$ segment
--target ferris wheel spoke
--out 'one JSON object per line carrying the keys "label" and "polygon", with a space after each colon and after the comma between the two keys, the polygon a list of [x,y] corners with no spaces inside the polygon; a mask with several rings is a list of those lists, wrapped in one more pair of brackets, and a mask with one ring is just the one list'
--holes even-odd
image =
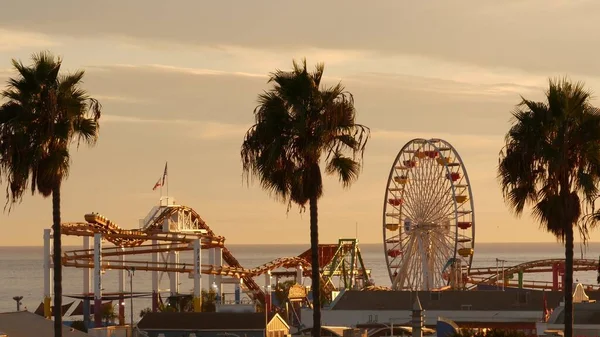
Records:
{"label": "ferris wheel spoke", "polygon": [[454,258],[458,256],[459,255],[455,254],[455,250],[454,237],[450,237],[449,235],[445,235],[440,239],[441,243],[440,244],[444,246],[448,251],[448,257],[444,263],[446,263],[450,258]]}
{"label": "ferris wheel spoke", "polygon": [[[427,158],[421,158],[419,161],[419,165],[418,169],[415,173],[415,179],[417,183],[414,188],[416,188],[415,193],[418,197],[419,201],[419,218],[422,219],[426,212],[429,196],[429,192],[430,178],[429,174],[430,164],[430,160]],[[423,153],[426,151],[430,151],[428,147],[422,146],[419,151]]]}
{"label": "ferris wheel spoke", "polygon": [[440,174],[439,167],[435,161],[429,159],[429,169],[427,173],[428,179],[428,186],[425,188],[429,191],[427,201],[426,199],[427,208],[426,213],[430,212],[431,208],[435,206],[435,201],[438,197],[438,190],[441,185],[439,180]]}
{"label": "ferris wheel spoke", "polygon": [[[455,210],[454,205],[455,207],[455,202],[454,198],[450,197],[451,198],[447,198],[445,204],[441,205],[435,215],[441,218],[451,218],[451,217]],[[452,185],[448,187],[447,193],[452,196]]]}
{"label": "ferris wheel spoke", "polygon": [[448,236],[441,233],[438,233],[441,235],[436,235],[435,238],[436,242],[437,242],[441,252],[445,252],[442,258],[441,264],[442,262],[442,268],[449,258],[453,257],[454,246],[451,243],[447,241],[448,237]]}
{"label": "ferris wheel spoke", "polygon": [[440,204],[444,203],[444,201],[442,197],[438,195],[433,195],[429,197],[428,206],[423,218],[424,221],[429,221],[429,220],[435,212],[435,210]]}
{"label": "ferris wheel spoke", "polygon": [[446,236],[441,233],[436,232],[431,236],[435,242],[435,246],[437,249],[435,250],[436,256],[435,262],[437,262],[436,270],[440,275],[445,264],[448,260],[453,254],[454,247],[450,247],[445,240],[441,239],[440,236]]}
{"label": "ferris wheel spoke", "polygon": [[[430,191],[432,182],[431,171],[431,161],[428,157],[421,160],[421,166],[422,168],[419,172],[419,179],[420,183],[419,190],[421,205],[421,212],[420,216],[421,220],[426,214],[430,201]],[[426,151],[430,151],[429,146]]]}
{"label": "ferris wheel spoke", "polygon": [[407,276],[409,279],[408,286],[411,290],[413,289],[417,289],[421,279],[422,273],[420,266],[421,266],[421,257],[419,253],[418,241],[418,237],[416,234],[414,237],[414,241],[412,249],[413,253],[412,254],[413,259],[412,260],[409,268],[410,272]]}
{"label": "ferris wheel spoke", "polygon": [[[403,204],[404,202],[406,207],[405,210],[405,215],[408,215],[411,219],[415,219],[416,215],[415,211],[413,208],[413,200],[405,194],[403,198]],[[403,220],[401,219],[400,219],[401,221]]]}
{"label": "ferris wheel spoke", "polygon": [[431,205],[428,210],[426,217],[424,217],[424,221],[428,222],[432,222],[434,220],[439,217],[440,210],[448,204],[449,202],[447,198],[440,197],[431,201]]}
{"label": "ferris wheel spoke", "polygon": [[[424,207],[426,204],[426,196],[425,194],[427,190],[425,186],[427,182],[424,172],[425,171],[427,162],[415,156],[415,161],[419,163],[411,171],[411,187],[410,194],[414,196],[415,202],[414,209],[415,213],[415,217],[417,220],[423,217]],[[421,146],[415,151],[424,152],[423,146]]]}
{"label": "ferris wheel spoke", "polygon": [[396,275],[393,281],[393,285],[402,287],[408,274],[408,269],[410,262],[410,258],[412,255],[412,250],[413,242],[412,237],[408,237],[407,244],[405,248],[404,247],[404,252],[398,262],[399,263],[395,270],[396,271]]}
{"label": "ferris wheel spoke", "polygon": [[419,217],[420,209],[420,196],[418,192],[418,188],[419,182],[418,177],[415,170],[411,169],[408,173],[407,177],[408,177],[407,187],[406,192],[407,192],[405,196],[407,200],[411,210],[412,218],[415,219]]}
{"label": "ferris wheel spoke", "polygon": [[436,209],[439,203],[445,201],[448,197],[448,193],[450,190],[447,184],[447,180],[442,177],[444,173],[442,169],[438,169],[438,174],[435,185],[432,189],[430,201],[428,207],[429,205],[428,211],[430,212]]}
{"label": "ferris wheel spoke", "polygon": [[407,268],[405,276],[407,279],[406,284],[406,288],[414,289],[420,275],[419,265],[420,257],[418,254],[418,239],[417,235],[413,235],[411,242],[411,252],[410,256],[407,260]]}
{"label": "ferris wheel spoke", "polygon": [[[407,182],[403,185],[403,203],[407,203],[406,204],[408,208],[406,213],[410,213],[412,218],[415,218],[415,213],[413,195],[414,195],[411,191],[413,185],[411,179],[412,173],[412,169],[404,169],[402,174],[407,178]],[[402,156],[398,164],[405,166],[404,163],[410,161],[410,157],[406,156]]]}
{"label": "ferris wheel spoke", "polygon": [[[437,221],[440,219],[446,219],[450,217],[454,211],[454,200],[451,198],[447,198],[444,200],[440,201],[438,209],[433,212],[430,216],[430,221]],[[450,193],[452,192],[447,192]]]}

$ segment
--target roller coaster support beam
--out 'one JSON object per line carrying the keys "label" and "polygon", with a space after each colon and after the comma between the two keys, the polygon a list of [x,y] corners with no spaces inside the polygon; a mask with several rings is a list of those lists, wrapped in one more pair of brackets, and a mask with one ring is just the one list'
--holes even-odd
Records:
{"label": "roller coaster support beam", "polygon": [[44,317],[49,319],[51,316],[51,291],[52,287],[51,282],[51,244],[50,240],[51,238],[51,229],[44,229],[44,261],[43,265],[44,269]]}
{"label": "roller coaster support beam", "polygon": [[201,294],[201,246],[200,239],[194,240],[194,248],[193,252],[194,262],[194,270],[193,274],[194,280],[194,294],[193,303],[195,312],[200,312],[201,310],[202,299]]}
{"label": "roller coaster support beam", "polygon": [[[118,315],[119,323],[121,326],[125,325],[125,308],[124,287],[125,277],[124,273],[124,269],[120,269],[118,272],[118,281],[119,297],[119,301],[118,305],[119,311]],[[120,254],[119,258],[121,266],[125,267],[125,256]],[[121,246],[120,249],[122,251],[124,250]]]}
{"label": "roller coaster support beam", "polygon": [[[561,289],[564,284],[564,264],[559,262],[557,262],[552,264],[552,270],[553,286],[553,290],[557,291]],[[562,278],[559,282],[559,276],[562,276]]]}
{"label": "roller coaster support beam", "polygon": [[101,283],[102,275],[102,257],[101,253],[102,247],[102,234],[96,233],[94,236],[94,253],[95,251],[94,260],[94,324],[95,327],[102,327],[102,281]]}
{"label": "roller coaster support beam", "polygon": [[[158,270],[152,270],[152,312],[157,312],[158,310],[159,298],[158,294],[159,282],[159,275]],[[151,258],[154,265],[158,264],[158,252],[156,251],[152,253]],[[157,240],[153,240],[151,245],[155,246],[159,244],[158,243]]]}
{"label": "roller coaster support beam", "polygon": [[272,301],[271,297],[272,283],[272,279],[271,272],[270,270],[265,273],[265,309],[266,313],[271,312]]}
{"label": "roller coaster support beam", "polygon": [[[215,249],[213,248],[209,248],[208,251],[208,264],[212,266],[216,265],[215,264]],[[216,281],[215,275],[209,274],[208,279],[208,284],[209,288],[214,286],[212,285],[215,284],[215,279]]]}
{"label": "roller coaster support beam", "polygon": [[[214,259],[215,264],[214,265],[218,268],[222,267],[223,265],[223,259],[222,248],[218,247],[214,248],[213,247],[214,253]],[[218,274],[215,277],[215,282],[218,290],[217,291],[220,296],[221,304],[223,300],[223,297],[222,275]]]}
{"label": "roller coaster support beam", "polygon": [[[83,293],[85,296],[83,302],[83,315],[84,325],[89,328],[90,324],[90,308],[91,310],[90,301],[90,296],[89,298],[90,290],[90,286],[91,272],[90,268],[83,268]],[[90,247],[90,238],[86,236],[87,237],[83,237],[83,248],[89,251]]]}
{"label": "roller coaster support beam", "polygon": [[241,302],[241,279],[236,282],[234,290],[234,294],[235,304],[240,304]]}
{"label": "roller coaster support beam", "polygon": [[[179,273],[173,271],[168,273],[170,281],[170,292],[171,296],[174,296],[178,294],[179,282]],[[170,251],[167,258],[169,263],[172,265],[178,265],[179,263],[179,252],[177,251]],[[176,238],[179,236],[175,233],[172,237]]]}
{"label": "roller coaster support beam", "polygon": [[297,268],[296,281],[296,283],[302,285],[303,283],[303,267],[299,265]]}

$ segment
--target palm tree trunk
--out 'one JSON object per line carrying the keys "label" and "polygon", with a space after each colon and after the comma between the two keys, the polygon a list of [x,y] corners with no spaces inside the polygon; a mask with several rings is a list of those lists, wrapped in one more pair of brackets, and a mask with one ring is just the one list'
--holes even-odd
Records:
{"label": "palm tree trunk", "polygon": [[310,225],[311,247],[311,264],[312,278],[311,283],[313,302],[313,324],[312,337],[321,337],[321,324],[320,277],[319,255],[318,252],[319,248],[318,231],[318,215],[317,198],[316,196],[312,196],[309,201],[310,207]]}
{"label": "palm tree trunk", "polygon": [[52,190],[52,196],[53,218],[53,223],[52,227],[53,231],[53,259],[54,281],[54,337],[62,337],[62,279],[61,248],[61,224],[60,201],[60,185]]}
{"label": "palm tree trunk", "polygon": [[573,253],[574,237],[572,224],[570,224],[566,226],[565,241],[565,271],[564,294],[565,300],[564,323],[564,337],[573,337]]}

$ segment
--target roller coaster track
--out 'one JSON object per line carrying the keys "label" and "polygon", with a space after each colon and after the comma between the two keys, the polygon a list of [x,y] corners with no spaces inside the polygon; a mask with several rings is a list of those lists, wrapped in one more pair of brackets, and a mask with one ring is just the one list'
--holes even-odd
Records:
{"label": "roller coaster track", "polygon": [[[564,259],[545,259],[540,260],[530,261],[512,266],[504,267],[503,272],[505,276],[520,272],[527,273],[553,272],[552,266],[556,264],[564,264]],[[469,283],[473,283],[469,290],[475,289],[478,283],[488,284],[492,284],[496,283],[501,275],[502,270],[491,267],[486,267],[482,268],[471,268],[469,275]],[[595,271],[599,268],[597,260],[589,259],[574,259],[573,264],[573,271]]]}
{"label": "roller coaster track", "polygon": [[[151,231],[156,231],[160,228],[161,224],[164,220],[180,210],[190,212],[193,218],[198,221],[198,227],[205,230],[209,237],[216,237],[215,233],[211,229],[195,210],[190,207],[184,206],[180,206],[176,207],[171,207],[165,208],[163,212],[154,219],[145,229]],[[253,298],[258,300],[262,303],[264,303],[265,296],[259,285],[254,281],[251,275],[247,275],[242,277],[244,283],[252,293],[251,292]],[[223,246],[222,255],[224,261],[231,267],[241,268],[242,267],[240,263],[227,248]]]}
{"label": "roller coaster track", "polygon": [[208,247],[222,247],[224,243],[224,237],[216,236],[211,230],[211,234],[199,234],[177,233],[177,237],[158,231],[157,226],[155,221],[149,226],[141,230],[131,230],[123,229],[113,222],[100,214],[94,213],[90,213],[85,215],[86,222],[73,222],[61,224],[61,234],[65,235],[86,236],[92,236],[96,233],[101,233],[106,240],[119,247],[137,247],[142,245],[145,241],[152,240],[187,242],[192,242],[193,239],[200,237],[203,244]]}
{"label": "roller coaster track", "polygon": [[311,265],[305,260],[299,257],[284,257],[282,258],[278,258],[262,265],[249,270],[249,274],[252,276],[258,276],[266,273],[269,271],[274,270],[280,268],[287,268],[285,269],[295,268],[299,266],[303,267],[304,271],[311,271]]}
{"label": "roller coaster track", "polygon": [[[97,233],[102,234],[103,238],[115,246],[102,248],[102,269],[126,269],[133,266],[138,270],[185,273],[193,273],[193,263],[184,263],[139,261],[129,259],[125,261],[117,257],[129,255],[192,250],[192,242],[200,237],[202,249],[217,247],[222,248],[222,256],[226,266],[202,265],[201,273],[237,277],[243,279],[243,285],[252,299],[264,303],[265,295],[260,286],[252,278],[280,268],[290,269],[302,266],[305,274],[311,272],[310,249],[298,256],[279,258],[252,269],[243,268],[239,262],[224,244],[224,238],[216,235],[196,211],[189,207],[180,205],[159,206],[146,218],[144,228],[129,230],[123,229],[112,221],[97,213],[90,213],[85,215],[86,222],[62,223],[61,228],[63,235],[92,236]],[[64,252],[61,261],[64,266],[80,268],[94,268],[94,249],[81,249]],[[339,253],[340,245],[319,245],[319,259],[322,266],[329,265],[331,259]],[[331,275],[326,276],[325,269],[321,272],[321,283],[326,295],[336,288],[330,279],[334,274],[339,276],[339,270],[328,270]],[[170,219],[181,219],[177,217],[185,217],[185,229],[179,230],[172,228],[173,223]],[[149,245],[144,242],[157,240]],[[163,226],[169,226],[167,232]],[[348,248],[346,243],[342,248]]]}
{"label": "roller coaster track", "polygon": [[[171,206],[160,208],[149,223],[142,230],[126,230],[100,214],[92,213],[84,215],[87,222],[64,223],[60,226],[63,235],[92,236],[96,233],[101,233],[105,239],[116,246],[103,249],[103,262],[103,268],[112,269],[124,269],[128,267],[135,267],[139,270],[189,273],[193,272],[193,265],[184,263],[170,263],[166,265],[160,262],[136,261],[128,260],[124,266],[119,259],[110,260],[110,256],[128,255],[160,252],[193,250],[189,243],[200,237],[203,248],[222,247],[222,257],[228,266],[203,266],[201,272],[205,274],[232,276],[240,277],[250,292],[251,298],[264,302],[264,292],[252,278],[275,269],[282,268],[294,268],[301,265],[306,270],[310,270],[310,264],[304,259],[297,257],[289,257],[279,258],[265,264],[252,269],[243,268],[239,262],[224,245],[224,238],[216,235],[196,211],[186,206]],[[191,234],[181,233],[166,233],[162,231],[164,221],[181,210],[188,212],[204,233],[195,233]],[[93,268],[93,249],[83,249],[65,252],[62,258],[62,265],[80,268]],[[143,245],[150,240],[169,241],[173,243]],[[125,250],[121,248],[130,248]]]}

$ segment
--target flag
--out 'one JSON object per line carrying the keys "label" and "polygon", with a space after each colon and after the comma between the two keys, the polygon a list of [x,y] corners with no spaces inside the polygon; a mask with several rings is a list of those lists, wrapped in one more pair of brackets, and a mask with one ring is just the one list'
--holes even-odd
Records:
{"label": "flag", "polygon": [[164,171],[162,177],[159,177],[158,181],[155,184],[153,188],[153,190],[155,190],[159,187],[161,187],[165,186],[165,184],[167,176],[167,163],[166,161]]}
{"label": "flag", "polygon": [[154,186],[152,190],[153,190],[153,191],[157,189],[157,188],[162,186],[162,182],[161,184],[162,179],[160,177]]}

